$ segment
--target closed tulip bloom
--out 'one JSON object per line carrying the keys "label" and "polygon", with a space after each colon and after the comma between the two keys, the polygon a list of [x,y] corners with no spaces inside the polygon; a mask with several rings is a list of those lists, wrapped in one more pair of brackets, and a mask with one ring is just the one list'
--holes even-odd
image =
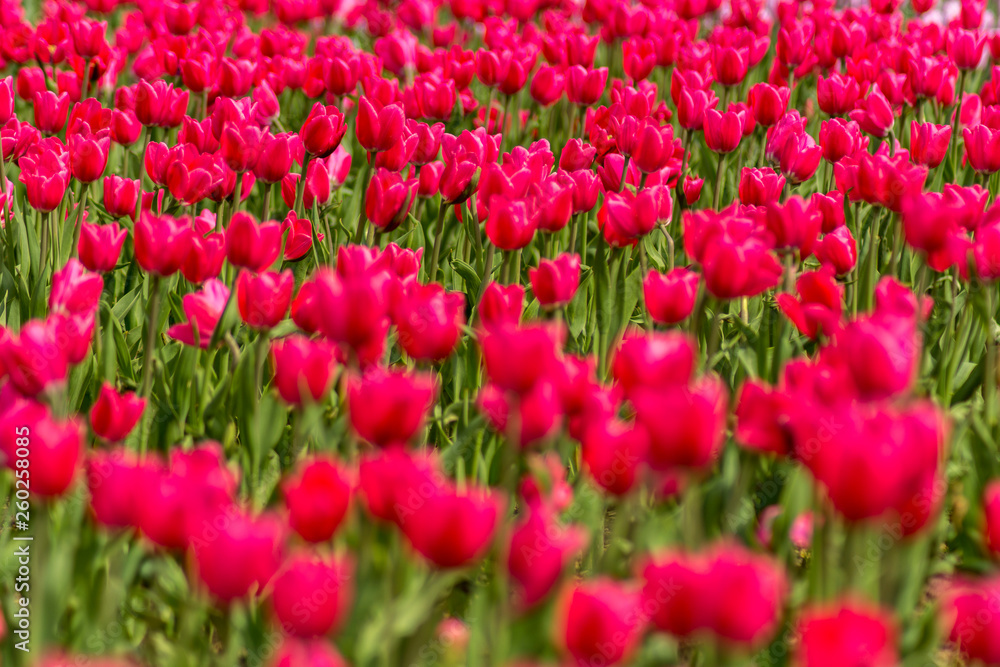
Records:
{"label": "closed tulip bloom", "polygon": [[947,42],[947,51],[949,56],[959,70],[965,71],[976,69],[982,60],[983,52],[986,40],[985,36],[978,31],[957,29],[952,32]]}
{"label": "closed tulip bloom", "polygon": [[190,239],[193,232],[188,218],[175,218],[168,215],[156,216],[144,211],[134,228],[134,243],[136,260],[144,271],[167,277],[177,272],[183,263],[190,247]]}
{"label": "closed tulip bloom", "polygon": [[832,267],[836,275],[845,275],[853,269],[857,262],[857,244],[848,226],[844,225],[825,235],[814,247],[814,254],[823,265]]}
{"label": "closed tulip bloom", "polygon": [[94,433],[105,440],[112,442],[122,441],[133,429],[141,417],[146,404],[146,399],[138,396],[131,392],[119,394],[110,383],[105,382],[100,389],[97,400],[90,411],[90,424]]}
{"label": "closed tulip bloom", "polygon": [[604,204],[598,214],[598,223],[608,243],[616,247],[634,246],[639,238],[651,232],[660,218],[658,202],[653,188],[645,188],[636,195],[628,188],[619,193],[607,193]]}
{"label": "closed tulip bloom", "polygon": [[822,158],[822,149],[808,133],[803,132],[791,135],[787,138],[778,154],[779,168],[784,176],[794,184],[802,183],[810,179],[816,172]]}
{"label": "closed tulip bloom", "polygon": [[187,256],[180,270],[185,279],[196,285],[219,276],[226,256],[225,245],[225,236],[221,233],[212,233],[202,237],[193,232],[190,239],[190,245]]}
{"label": "closed tulip bloom", "polygon": [[274,384],[283,400],[293,405],[301,405],[307,402],[317,402],[322,400],[332,386],[335,363],[335,354],[333,348],[323,340],[314,341],[301,335],[293,335],[274,342],[271,349],[274,377]]}
{"label": "closed tulip bloom", "polygon": [[156,480],[159,470],[158,462],[154,459],[142,460],[123,448],[113,450],[95,451],[89,455],[86,465],[86,477],[90,498],[90,508],[94,518],[100,525],[111,528],[121,528],[138,527],[141,508],[147,490]]}
{"label": "closed tulip bloom", "polygon": [[15,335],[0,329],[0,366],[5,372],[9,381],[18,392],[27,396],[36,396],[50,387],[58,385],[65,381],[68,370],[68,362],[66,352],[56,339],[56,331],[47,321],[31,320]]}
{"label": "closed tulip bloom", "polygon": [[779,199],[784,188],[786,179],[772,170],[765,168],[761,169],[743,168],[738,188],[739,201],[745,205],[762,206],[768,203]]}
{"label": "closed tulip bloom", "polygon": [[445,128],[444,123],[436,123],[432,125],[411,120],[406,120],[406,126],[416,138],[416,147],[410,159],[410,163],[416,166],[424,166],[437,160],[440,151],[441,141]]}
{"label": "closed tulip bloom", "polygon": [[932,168],[939,166],[947,154],[953,129],[947,125],[936,125],[932,123],[919,123],[911,120],[911,131],[910,156],[913,162]]}
{"label": "closed tulip bloom", "polygon": [[283,320],[288,311],[294,286],[294,275],[290,269],[279,273],[268,271],[254,275],[248,272],[242,272],[237,282],[237,301],[241,318],[252,328],[258,330],[272,329]]}
{"label": "closed tulip bloom", "polygon": [[686,385],[691,378],[695,359],[695,347],[692,341],[687,335],[676,332],[653,332],[649,333],[627,332],[615,353],[612,362],[612,375],[621,388],[625,396],[631,398],[639,389],[646,388],[660,389],[664,387]]}
{"label": "closed tulip bloom", "polygon": [[499,249],[508,251],[521,249],[528,245],[534,237],[537,226],[537,218],[530,202],[522,199],[510,199],[502,195],[494,195],[490,200],[489,215],[485,223],[485,229],[488,239]]}
{"label": "closed tulip bloom", "polygon": [[[537,220],[538,229],[554,233],[562,230],[569,222],[574,212],[573,200],[575,187],[575,183],[572,178],[564,172],[558,172],[535,186],[533,194],[536,196]],[[543,206],[538,206],[538,202],[544,202]]]}
{"label": "closed tulip bloom", "polygon": [[581,444],[581,457],[592,480],[607,493],[617,496],[623,496],[633,489],[639,480],[641,468],[648,454],[650,441],[647,429],[640,424],[623,422],[613,417],[602,419],[595,419],[584,432]]}
{"label": "closed tulip bloom", "polygon": [[442,361],[452,353],[460,340],[465,319],[465,296],[459,292],[447,292],[440,285],[432,283],[427,285],[414,285],[392,310],[392,316],[397,328],[399,344],[410,357],[418,361]]}
{"label": "closed tulip bloom", "polygon": [[289,515],[289,525],[305,540],[312,543],[325,542],[331,538],[341,524],[349,508],[353,484],[350,473],[331,458],[319,456],[301,461],[294,474],[282,482],[282,490]]}
{"label": "closed tulip bloom", "polygon": [[695,273],[683,267],[678,267],[663,275],[654,269],[650,271],[643,283],[645,306],[651,318],[656,322],[667,325],[677,324],[687,318],[693,310],[697,294],[700,277]]}
{"label": "closed tulip bloom", "polygon": [[[528,393],[536,383],[546,378],[558,368],[558,351],[561,347],[564,330],[558,327],[534,324],[519,327],[509,326],[498,326],[487,331],[480,339],[484,365],[491,381],[503,390],[520,394]],[[524,359],[524,364],[510,364],[512,358]]]}
{"label": "closed tulip bloom", "polygon": [[351,424],[360,437],[374,444],[384,446],[393,443],[406,443],[413,439],[421,429],[437,395],[436,384],[430,376],[398,370],[374,368],[361,376],[351,379],[348,388],[348,404]]}
{"label": "closed tulip bloom", "polygon": [[689,176],[684,181],[683,189],[685,200],[688,205],[691,205],[699,201],[702,191],[704,183],[704,179],[700,178],[693,178]]}
{"label": "closed tulip bloom", "polygon": [[275,135],[266,134],[261,141],[259,158],[253,170],[257,178],[266,183],[273,184],[281,181],[291,168],[293,157],[291,135],[286,133]]}
{"label": "closed tulip bloom", "polygon": [[802,258],[808,257],[817,238],[822,224],[822,218],[809,201],[795,195],[782,202],[772,201],[765,206],[762,218],[763,224],[771,234],[775,248],[797,248]]}
{"label": "closed tulip bloom", "polygon": [[40,131],[46,134],[57,134],[64,128],[71,99],[67,93],[57,94],[47,90],[35,94],[33,99],[34,113],[34,125]]}
{"label": "closed tulip bloom", "polygon": [[305,552],[290,557],[274,579],[271,592],[270,605],[278,622],[286,633],[295,637],[310,638],[325,635],[336,629],[347,616],[353,596],[353,567],[347,560],[327,559]]}
{"label": "closed tulip bloom", "polygon": [[525,518],[519,521],[512,531],[507,552],[507,569],[514,581],[515,591],[519,605],[524,609],[531,608],[543,600],[554,587],[567,566],[577,555],[586,543],[586,532],[577,526],[562,527],[551,509],[543,505],[530,510]]}
{"label": "closed tulip bloom", "polygon": [[626,664],[640,640],[644,629],[643,614],[636,613],[636,609],[641,609],[639,592],[627,583],[600,577],[575,584],[564,593],[557,610],[557,632],[564,649],[572,658],[573,664],[583,667],[596,664],[611,665]]}
{"label": "closed tulip bloom", "polygon": [[271,221],[259,224],[252,214],[241,211],[234,214],[226,232],[226,252],[229,262],[235,266],[255,271],[265,270],[273,264],[281,251],[281,228],[278,223]]}
{"label": "closed tulip bloom", "polygon": [[365,196],[365,208],[368,219],[377,227],[384,232],[391,231],[399,227],[405,219],[411,208],[417,183],[415,179],[404,181],[398,173],[384,169],[378,169],[372,178]]}
{"label": "closed tulip bloom", "polygon": [[542,306],[552,308],[566,305],[572,300],[579,285],[580,271],[580,257],[575,254],[562,254],[554,260],[541,260],[538,268],[529,269],[529,275],[534,295]]}
{"label": "closed tulip bloom", "polygon": [[523,309],[523,302],[525,291],[522,285],[515,283],[505,286],[495,282],[490,282],[483,291],[483,295],[479,305],[480,320],[485,328],[490,329],[507,325],[515,325],[519,324]]}
{"label": "closed tulip bloom", "polygon": [[482,556],[488,548],[493,539],[503,506],[502,502],[493,492],[477,490],[460,491],[447,483],[440,483],[432,488],[420,487],[420,499],[414,503],[412,494],[403,498],[398,513],[399,526],[404,535],[418,553],[439,568],[451,568],[464,566]]}
{"label": "closed tulip bloom", "polygon": [[892,127],[895,119],[892,107],[878,86],[875,86],[868,96],[858,102],[856,108],[848,114],[852,120],[856,121],[862,130],[878,138],[884,137]]}
{"label": "closed tulip bloom", "polygon": [[973,663],[980,661],[986,665],[1000,665],[1000,616],[995,611],[1000,600],[1000,577],[993,577],[964,581],[960,580],[952,584],[942,607],[942,615],[943,627],[949,630],[949,639],[957,645],[962,656]]}
{"label": "closed tulip bloom", "polygon": [[84,314],[93,312],[97,309],[103,287],[103,279],[96,274],[89,271],[75,258],[71,258],[64,267],[54,272],[52,278],[52,285],[48,302],[50,312],[55,313]]}
{"label": "closed tulip bloom", "polygon": [[31,483],[30,491],[34,494],[46,498],[53,498],[61,496],[67,491],[75,479],[83,449],[83,442],[81,425],[77,420],[57,421],[52,415],[47,415],[29,424],[19,424],[29,428],[31,436],[31,453],[28,459],[28,467]]}
{"label": "closed tulip bloom", "polygon": [[712,51],[712,62],[716,80],[724,86],[732,86],[740,84],[747,75],[749,66],[749,51],[745,48],[738,48],[731,46],[715,46]]}
{"label": "closed tulip bloom", "polygon": [[361,97],[359,101],[356,131],[358,142],[369,152],[388,151],[400,140],[405,123],[405,116],[401,106],[392,103],[377,110],[367,97]]}
{"label": "closed tulip bloom", "polygon": [[326,638],[317,638],[305,640],[288,637],[282,641],[281,645],[277,648],[274,661],[269,663],[269,667],[348,667],[348,663],[342,658],[333,645]]}
{"label": "closed tulip bloom", "polygon": [[142,125],[132,111],[116,109],[112,110],[112,116],[110,128],[110,135],[113,142],[123,146],[130,146],[137,141],[142,129]]}
{"label": "closed tulip bloom", "polygon": [[583,106],[589,106],[595,104],[602,96],[607,83],[608,73],[608,68],[588,69],[576,64],[565,71],[565,81],[566,95],[569,102]]}
{"label": "closed tulip bloom", "polygon": [[562,97],[564,89],[564,78],[560,68],[542,65],[534,75],[530,87],[531,98],[544,107],[549,107]]}
{"label": "closed tulip bloom", "polygon": [[635,147],[632,152],[632,161],[642,172],[647,174],[659,171],[667,166],[674,155],[675,149],[672,127],[668,125],[660,127],[656,122],[647,121],[640,126],[635,138]]}
{"label": "closed tulip bloom", "polygon": [[854,121],[849,121],[839,118],[834,118],[828,121],[822,121],[819,138],[823,156],[829,163],[835,163],[867,147],[868,139],[862,136],[860,126]]}
{"label": "closed tulip bloom", "polygon": [[240,125],[235,122],[228,122],[224,125],[220,141],[220,152],[227,165],[238,174],[254,169],[260,157],[263,142],[264,132],[259,128],[249,125]]}
{"label": "closed tulip bloom", "polygon": [[775,125],[785,113],[790,95],[790,90],[786,87],[779,87],[766,83],[757,83],[749,89],[748,103],[756,123],[766,128]]}
{"label": "closed tulip bloom", "polygon": [[44,151],[38,154],[24,156],[20,161],[21,172],[19,179],[25,185],[28,202],[31,207],[43,212],[50,212],[59,207],[67,189],[70,177],[70,171],[63,158],[50,151]]}
{"label": "closed tulip bloom", "polygon": [[306,152],[314,156],[322,158],[330,155],[338,148],[347,129],[342,113],[335,106],[326,106],[316,103],[303,124],[299,136]]}
{"label": "closed tulip bloom", "polygon": [[[716,378],[710,376],[701,379],[688,386],[669,386],[657,389],[639,389],[635,391],[632,400],[636,410],[637,421],[645,426],[650,436],[649,464],[656,470],[664,471],[677,466],[701,469],[711,465],[720,453],[725,427],[725,417],[728,398],[725,386]],[[664,414],[675,414],[684,416],[668,423],[659,418]]]}
{"label": "closed tulip bloom", "polygon": [[896,625],[890,614],[867,604],[848,601],[824,608],[811,608],[804,611],[798,622],[798,630],[801,640],[796,648],[793,663],[796,667],[830,667],[850,664],[874,667],[892,667],[899,662]]}
{"label": "closed tulip bloom", "polygon": [[117,264],[128,230],[121,228],[115,223],[105,225],[82,223],[78,248],[78,255],[81,263],[91,271],[106,272],[113,270]]}
{"label": "closed tulip bloom", "polygon": [[6,124],[14,115],[14,107],[15,97],[13,81],[13,77],[9,76],[4,79],[0,80],[0,125]]}
{"label": "closed tulip bloom", "polygon": [[226,520],[220,521],[207,516],[210,525],[222,525],[216,532],[215,539],[201,539],[196,537],[193,542],[194,562],[198,578],[213,597],[223,603],[246,597],[252,591],[261,591],[271,580],[280,567],[284,532],[280,521],[275,517],[266,515],[255,517],[234,509],[222,515]]}
{"label": "closed tulip bloom", "polygon": [[112,217],[121,218],[128,216],[134,218],[140,187],[138,180],[126,179],[113,174],[103,178],[103,201],[105,208]]}
{"label": "closed tulip bloom", "polygon": [[979,173],[991,174],[1000,171],[1000,131],[994,130],[984,125],[980,125],[973,127],[966,127],[963,131],[966,155],[969,165]]}
{"label": "closed tulip bloom", "polygon": [[514,397],[501,391],[493,384],[487,384],[480,392],[476,400],[477,406],[486,418],[489,425],[496,433],[506,436],[511,433],[508,429],[512,409],[516,406],[518,422],[515,444],[522,449],[544,442],[562,425],[562,417],[558,394],[553,383],[543,380],[535,384],[529,392]]}
{"label": "closed tulip bloom", "polygon": [[571,138],[563,147],[559,159],[559,168],[568,171],[573,171],[590,168],[594,161],[596,156],[596,148],[580,139],[576,138]]}
{"label": "closed tulip bloom", "polygon": [[83,183],[88,184],[98,179],[103,173],[107,165],[110,139],[107,135],[100,139],[95,135],[85,136],[81,134],[72,134],[69,138],[70,169],[73,177]]}
{"label": "closed tulip bloom", "polygon": [[853,110],[861,94],[861,90],[857,80],[850,76],[834,72],[827,78],[820,76],[817,83],[817,102],[821,110],[831,116],[843,116],[848,114]]}
{"label": "closed tulip bloom", "polygon": [[707,109],[704,116],[704,130],[706,143],[711,151],[721,154],[726,154],[735,151],[742,139],[745,120],[745,112],[733,111],[719,112],[714,109]]}

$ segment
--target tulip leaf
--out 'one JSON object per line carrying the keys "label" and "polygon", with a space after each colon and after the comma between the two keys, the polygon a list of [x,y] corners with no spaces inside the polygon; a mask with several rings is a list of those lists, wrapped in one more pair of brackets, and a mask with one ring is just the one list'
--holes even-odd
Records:
{"label": "tulip leaf", "polygon": [[456,273],[465,280],[467,288],[466,291],[470,294],[478,294],[481,282],[481,278],[473,267],[467,263],[458,259],[453,259],[451,265]]}
{"label": "tulip leaf", "polygon": [[123,319],[131,312],[141,293],[142,289],[142,284],[140,284],[122,296],[115,304],[112,309],[112,315],[119,321]]}

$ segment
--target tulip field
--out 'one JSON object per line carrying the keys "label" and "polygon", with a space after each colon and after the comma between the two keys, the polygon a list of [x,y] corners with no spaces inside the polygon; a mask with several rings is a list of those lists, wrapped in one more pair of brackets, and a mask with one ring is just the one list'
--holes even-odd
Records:
{"label": "tulip field", "polygon": [[1000,19],[983,0],[390,0],[0,0],[0,666],[89,667],[1000,667]]}

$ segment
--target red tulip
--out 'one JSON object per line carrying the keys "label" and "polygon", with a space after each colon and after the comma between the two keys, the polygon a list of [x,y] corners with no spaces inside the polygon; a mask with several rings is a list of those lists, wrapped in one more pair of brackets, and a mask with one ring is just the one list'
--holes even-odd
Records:
{"label": "red tulip", "polygon": [[[557,369],[557,355],[561,347],[564,331],[560,328],[535,324],[528,326],[497,326],[488,330],[480,339],[484,365],[491,381],[503,390],[520,394],[528,393],[535,384]],[[524,360],[517,364],[511,364],[510,359]]]}
{"label": "red tulip", "polygon": [[392,309],[392,318],[397,327],[399,343],[408,356],[418,361],[443,361],[452,353],[460,340],[465,319],[465,298],[461,292],[446,292],[439,284],[413,285]]}
{"label": "red tulip", "polygon": [[118,218],[129,217],[134,219],[140,188],[139,180],[126,179],[113,174],[104,178],[103,185],[103,201],[105,208],[111,216]]}
{"label": "red tulip", "polygon": [[981,173],[991,174],[1000,171],[1000,131],[996,131],[984,125],[979,125],[974,127],[966,127],[963,132],[967,161],[974,170]]}
{"label": "red tulip", "polygon": [[106,272],[113,270],[117,264],[124,241],[128,230],[120,228],[116,223],[105,225],[82,223],[78,248],[78,253],[81,263],[87,268],[93,271]]}
{"label": "red tulip", "polygon": [[86,464],[87,487],[90,493],[90,507],[95,519],[99,524],[111,528],[139,527],[140,504],[150,486],[155,483],[160,468],[155,460],[142,460],[135,457],[131,453],[121,448],[114,450],[92,452]]}
{"label": "red tulip", "polygon": [[237,283],[237,301],[242,320],[255,330],[267,330],[273,328],[284,319],[290,305],[294,283],[294,275],[290,269],[279,273],[268,271],[254,275],[248,272],[240,273]]}
{"label": "red tulip", "polygon": [[102,135],[87,135],[75,133],[68,137],[71,173],[76,179],[85,184],[98,180],[103,173],[107,165],[110,146],[110,137],[106,134]]}
{"label": "red tulip", "polygon": [[34,125],[40,131],[46,134],[58,134],[64,127],[69,109],[70,99],[68,94],[64,93],[57,95],[50,91],[37,92],[33,97],[34,115]]}
{"label": "red tulip", "polygon": [[215,329],[229,299],[230,291],[222,282],[216,279],[208,279],[200,292],[186,294],[183,298],[183,308],[189,322],[183,324],[176,324],[167,329],[167,335],[185,344],[207,349]]}
{"label": "red tulip", "polygon": [[313,341],[303,336],[293,335],[275,342],[271,348],[274,376],[274,383],[282,399],[292,405],[321,401],[332,386],[335,354],[333,349],[323,341]]}
{"label": "red tulip", "polygon": [[769,169],[756,169],[743,167],[738,188],[738,193],[741,203],[752,206],[761,206],[779,200],[786,181],[784,177]]}
{"label": "red tulip", "polygon": [[588,106],[595,104],[603,94],[607,83],[608,73],[608,68],[588,69],[576,64],[565,71],[565,80],[566,96],[569,102],[577,105]]}
{"label": "red tulip", "polygon": [[497,248],[508,251],[521,249],[528,245],[533,238],[537,227],[537,217],[530,202],[526,200],[510,199],[501,195],[494,195],[490,200],[488,217],[485,223],[485,230],[489,239]]}
{"label": "red tulip", "polygon": [[401,106],[392,104],[376,109],[366,96],[359,99],[359,108],[356,130],[358,141],[369,152],[388,151],[400,140],[405,124],[405,116]]}
{"label": "red tulip", "polygon": [[538,268],[529,270],[529,276],[534,294],[543,307],[557,307],[566,305],[572,300],[579,284],[580,270],[580,257],[575,254],[562,254],[554,260],[541,260]]}
{"label": "red tulip", "polygon": [[746,112],[740,111],[728,111],[721,113],[713,109],[707,109],[704,116],[704,125],[705,139],[709,149],[716,153],[725,154],[735,151],[743,136]]}
{"label": "red tulip", "polygon": [[564,527],[559,524],[551,509],[543,505],[529,510],[526,517],[515,525],[511,534],[507,555],[507,569],[515,583],[515,593],[522,608],[530,608],[542,601],[554,587],[563,571],[585,544],[586,534],[584,530],[575,526]]}
{"label": "red tulip", "polygon": [[645,463],[649,448],[650,441],[648,431],[641,424],[627,424],[615,418],[595,419],[585,431],[581,442],[582,450],[582,459],[593,481],[611,495],[623,496],[633,489],[638,481],[640,467]]}
{"label": "red tulip", "polygon": [[421,429],[437,394],[436,384],[430,376],[402,371],[374,368],[361,376],[352,378],[348,388],[348,404],[351,423],[358,435],[368,441],[381,446],[397,443],[405,443],[413,439]]}
{"label": "red tulip", "polygon": [[491,281],[485,288],[479,307],[480,320],[485,328],[491,329],[508,325],[515,325],[519,324],[523,309],[524,287],[516,283],[506,286]]}
{"label": "red tulip", "polygon": [[503,507],[502,501],[491,492],[478,490],[460,491],[447,482],[428,487],[420,486],[418,494],[411,493],[399,499],[402,503],[398,510],[398,524],[402,532],[416,551],[437,567],[445,568],[461,567],[478,558],[486,551],[492,541]]}
{"label": "red tulip", "polygon": [[102,386],[90,413],[90,424],[94,433],[105,440],[112,442],[122,441],[133,429],[141,417],[146,405],[146,399],[137,396],[131,392],[119,394],[110,383],[105,382]]}
{"label": "red tulip", "polygon": [[235,266],[257,271],[265,270],[275,262],[281,250],[281,228],[278,223],[271,221],[259,224],[251,214],[241,211],[234,214],[226,233],[226,252],[229,262]]}
{"label": "red tulip", "polygon": [[175,218],[168,215],[156,216],[144,211],[134,228],[135,240],[134,240],[136,260],[144,271],[166,277],[175,274],[184,262],[190,247],[190,238],[193,232],[188,218]]}
{"label": "red tulip", "polygon": [[844,225],[825,235],[816,245],[814,249],[815,256],[823,265],[832,267],[836,275],[846,275],[855,267],[857,260],[857,244],[848,227]]}
{"label": "red tulip", "polygon": [[308,638],[325,635],[336,629],[346,617],[353,597],[353,566],[346,560],[325,559],[307,553],[291,556],[273,580],[270,603],[278,622],[286,633],[295,637]]}
{"label": "red tulip", "polygon": [[766,128],[775,125],[785,113],[790,95],[790,90],[786,87],[779,87],[766,83],[757,83],[749,89],[748,104],[753,114],[756,123]]}
{"label": "red tulip", "polygon": [[919,123],[911,120],[911,133],[910,156],[915,163],[934,168],[941,164],[948,152],[952,131],[951,127],[947,125],[936,125],[932,123]]}
{"label": "red tulip", "polygon": [[413,179],[404,181],[397,172],[379,168],[372,178],[366,193],[364,203],[367,217],[374,225],[384,232],[392,231],[399,227],[406,218],[412,206],[417,181]]}
{"label": "red tulip", "polygon": [[215,531],[214,539],[204,539],[196,538],[193,542],[195,567],[200,580],[211,594],[221,602],[229,602],[246,596],[252,591],[261,591],[278,571],[281,561],[283,530],[277,518],[269,516],[254,517],[237,510],[230,510],[223,521],[210,521],[209,525],[221,525]]}
{"label": "red tulip", "polygon": [[694,309],[700,278],[697,274],[685,268],[679,267],[664,275],[652,269],[643,282],[645,306],[651,318],[658,323],[670,325],[679,323],[688,317]]}
{"label": "red tulip", "polygon": [[856,109],[850,112],[849,117],[858,123],[862,130],[879,138],[884,137],[894,124],[895,117],[892,107],[877,85],[868,96],[858,102]]}
{"label": "red tulip", "polygon": [[609,665],[626,664],[640,640],[645,618],[641,611],[639,594],[628,584],[601,577],[576,584],[564,593],[557,612],[558,634],[565,650],[579,667],[598,664]]}
{"label": "red tulip", "polygon": [[289,513],[289,525],[306,541],[316,543],[328,541],[340,526],[349,508],[353,482],[348,472],[342,469],[332,458],[316,457],[301,462],[294,475],[283,481],[282,490]]}
{"label": "red tulip", "polygon": [[564,78],[560,68],[543,65],[534,73],[530,88],[531,97],[539,104],[544,107],[551,106],[563,96],[564,88]]}

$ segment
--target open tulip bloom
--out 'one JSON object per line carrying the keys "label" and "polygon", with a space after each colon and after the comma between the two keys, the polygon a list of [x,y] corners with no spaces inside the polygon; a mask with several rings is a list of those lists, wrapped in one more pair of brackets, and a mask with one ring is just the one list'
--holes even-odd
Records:
{"label": "open tulip bloom", "polygon": [[1000,666],[1000,203],[1000,32],[984,0],[873,0],[869,3],[618,0],[355,0],[44,0],[0,3],[0,508],[0,665],[259,665],[270,667],[745,665],[804,667]]}

